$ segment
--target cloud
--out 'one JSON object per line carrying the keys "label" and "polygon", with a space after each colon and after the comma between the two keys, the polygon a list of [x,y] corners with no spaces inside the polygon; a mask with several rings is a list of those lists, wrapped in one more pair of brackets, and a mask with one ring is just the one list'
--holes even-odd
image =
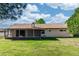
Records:
{"label": "cloud", "polygon": [[50,14],[38,13],[32,13],[36,11],[39,12],[39,10],[37,6],[35,5],[28,4],[26,8],[23,12],[23,16],[22,14],[21,18],[20,18],[15,22],[17,23],[21,22],[22,23],[26,23],[24,22],[29,23],[36,21],[34,20],[41,18],[45,19],[51,16]]}
{"label": "cloud", "polygon": [[60,4],[61,3],[48,3],[47,5],[55,9],[57,9]]}
{"label": "cloud", "polygon": [[[35,21],[36,19],[43,18],[46,22],[47,23],[63,23],[69,18],[62,13],[57,14],[53,16],[51,16],[51,14],[37,13],[31,13],[37,11],[38,13],[39,10],[37,6],[33,4],[32,6],[32,4],[28,4],[26,8],[23,13],[23,14],[20,19],[19,19],[14,23],[31,23]],[[61,9],[68,10],[69,9],[70,11],[73,7],[70,6],[73,6],[76,4],[68,4],[70,5],[66,4],[56,3],[51,4],[50,2],[50,6],[53,8],[58,9],[56,8],[61,7]],[[70,8],[68,7],[72,7]],[[42,5],[43,5],[43,4],[42,3]],[[65,7],[64,8],[64,6],[65,6]],[[47,20],[48,20],[48,21],[47,22]]]}
{"label": "cloud", "polygon": [[[21,23],[31,23],[35,21],[35,20],[39,18],[43,18],[46,22],[47,23],[64,23],[64,20],[65,22],[68,18],[68,17],[61,13],[57,14],[53,16],[51,16],[51,13],[46,14],[42,13],[39,13],[39,9],[38,9],[37,5],[32,4],[34,5],[31,4],[27,4],[26,10],[25,8],[23,11],[23,12],[22,16],[15,21],[9,20],[8,20],[2,24],[2,25],[6,24],[4,25],[8,24]],[[55,4],[54,4],[52,8],[58,8],[59,5],[56,5],[59,3]],[[43,4],[42,3],[42,5],[43,5]],[[60,5],[61,5],[61,4],[60,3]],[[65,8],[65,7],[64,6],[64,8]],[[35,12],[36,12],[36,13],[35,14]]]}
{"label": "cloud", "polygon": [[36,13],[31,13],[27,15],[28,18],[37,19],[42,18],[46,18],[52,16],[50,14],[46,14],[40,13],[42,14]]}
{"label": "cloud", "polygon": [[[37,19],[41,18],[45,19],[51,16],[50,14],[38,13],[32,13],[36,11],[39,12],[38,7],[35,6],[37,5],[34,5],[28,4],[25,10],[23,10],[23,14],[22,15],[15,23],[31,23],[35,21]],[[31,9],[31,7],[32,7],[32,8]]]}
{"label": "cloud", "polygon": [[63,13],[59,13],[59,14],[54,15],[56,16],[51,17],[49,21],[46,23],[63,23],[70,17],[65,16]]}
{"label": "cloud", "polygon": [[14,23],[20,23],[18,24],[26,23],[29,24],[27,23],[32,23],[33,21],[33,19],[28,19],[30,18],[24,17],[22,15],[22,17],[15,21]]}
{"label": "cloud", "polygon": [[[51,16],[50,14],[45,14],[41,13],[43,14],[35,13],[28,13],[25,15],[21,16],[20,20],[21,19],[20,21],[23,22],[21,21],[26,22],[33,22],[37,19],[41,18],[45,19]],[[19,19],[18,18],[18,20],[19,20]]]}
{"label": "cloud", "polygon": [[47,5],[55,9],[57,9],[59,7],[63,10],[73,10],[77,8],[78,6],[79,8],[79,4],[77,3],[48,3]]}
{"label": "cloud", "polygon": [[44,5],[44,3],[40,3],[40,5]]}
{"label": "cloud", "polygon": [[37,19],[41,18],[45,19],[51,16],[50,14],[38,13],[34,13],[30,12],[29,13],[27,9],[25,9],[22,16],[14,23],[31,23],[35,21]]}
{"label": "cloud", "polygon": [[26,10],[30,12],[33,12],[38,11],[38,7],[35,5],[27,4]]}

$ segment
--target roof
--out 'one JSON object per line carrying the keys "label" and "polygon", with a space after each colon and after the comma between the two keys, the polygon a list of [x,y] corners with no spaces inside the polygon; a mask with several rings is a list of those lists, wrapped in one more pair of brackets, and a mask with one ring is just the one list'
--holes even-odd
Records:
{"label": "roof", "polygon": [[0,32],[4,32],[4,30],[2,29],[0,29]]}
{"label": "roof", "polygon": [[10,27],[9,29],[51,29],[62,28],[67,28],[67,25],[65,24],[35,24],[35,27],[33,28],[32,25],[33,24],[15,24],[11,26]]}

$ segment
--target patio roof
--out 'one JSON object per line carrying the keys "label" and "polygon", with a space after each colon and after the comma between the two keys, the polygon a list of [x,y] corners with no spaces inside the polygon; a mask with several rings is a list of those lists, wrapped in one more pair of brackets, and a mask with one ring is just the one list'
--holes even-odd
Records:
{"label": "patio roof", "polygon": [[32,24],[16,24],[12,25],[8,28],[11,29],[54,29],[63,28],[67,28],[67,25],[65,24],[35,24],[34,28],[33,26],[32,28]]}
{"label": "patio roof", "polygon": [[0,32],[4,32],[4,29],[0,29]]}

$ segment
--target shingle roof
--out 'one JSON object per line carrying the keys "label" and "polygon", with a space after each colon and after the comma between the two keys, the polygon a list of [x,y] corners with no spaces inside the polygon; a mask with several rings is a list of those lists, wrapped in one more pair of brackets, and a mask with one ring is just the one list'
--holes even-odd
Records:
{"label": "shingle roof", "polygon": [[57,28],[67,28],[67,25],[65,24],[35,24],[35,27],[33,28],[32,25],[33,24],[15,24],[11,26],[10,27],[9,29],[51,29],[54,28],[52,29]]}
{"label": "shingle roof", "polygon": [[2,29],[0,29],[0,32],[4,32],[4,30]]}

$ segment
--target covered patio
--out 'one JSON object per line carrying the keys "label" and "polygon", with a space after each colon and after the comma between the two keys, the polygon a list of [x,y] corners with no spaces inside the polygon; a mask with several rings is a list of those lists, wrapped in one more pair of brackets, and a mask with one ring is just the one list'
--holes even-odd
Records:
{"label": "covered patio", "polygon": [[36,29],[7,29],[7,31],[6,29],[4,34],[6,39],[7,38],[36,38],[43,37],[40,35],[44,33],[44,30]]}

